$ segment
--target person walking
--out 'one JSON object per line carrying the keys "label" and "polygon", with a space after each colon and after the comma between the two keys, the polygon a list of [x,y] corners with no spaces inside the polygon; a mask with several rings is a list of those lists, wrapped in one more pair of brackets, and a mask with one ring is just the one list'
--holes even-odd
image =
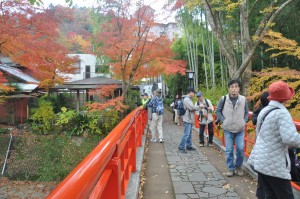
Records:
{"label": "person walking", "polygon": [[[243,173],[242,166],[244,158],[244,130],[246,123],[248,119],[248,106],[245,97],[239,94],[240,90],[241,84],[239,80],[230,80],[228,83],[228,94],[222,97],[219,101],[218,105],[216,109],[216,115],[221,124],[224,133],[226,149],[226,162],[228,170],[226,174],[229,178],[235,174],[242,177]],[[236,146],[236,160],[234,163],[234,143]]]}
{"label": "person walking", "polygon": [[163,99],[161,95],[162,93],[161,89],[156,89],[158,90],[154,91],[154,96],[148,104],[147,106],[150,107],[152,111],[151,126],[150,128],[152,137],[150,141],[153,142],[157,142],[156,132],[158,132],[159,135],[158,140],[161,143],[163,143],[163,135],[162,126],[164,109],[163,104]]}
{"label": "person walking", "polygon": [[213,127],[213,118],[212,113],[214,110],[214,109],[210,100],[205,98],[204,97],[202,92],[197,92],[196,96],[198,99],[198,100],[195,104],[195,105],[200,107],[200,110],[195,113],[199,116],[198,119],[200,128],[199,129],[199,139],[200,147],[203,147],[205,143],[204,140],[204,131],[207,124],[207,126],[209,135],[208,138],[207,146],[211,146],[213,143],[213,134],[214,136]]}
{"label": "person walking", "polygon": [[258,116],[256,130],[257,135],[256,142],[249,157],[248,164],[252,165],[261,180],[265,196],[266,199],[280,199],[284,198],[289,199],[293,199],[294,197],[290,181],[291,177],[290,171],[291,169],[291,163],[288,152],[288,146],[293,147],[300,148],[300,135],[297,131],[290,114],[285,106],[289,100],[293,98],[295,92],[293,88],[289,87],[287,83],[282,81],[276,81],[269,86],[269,95],[268,99],[270,100],[268,106],[261,110]]}
{"label": "person walking", "polygon": [[195,111],[200,110],[199,106],[195,106],[192,101],[193,97],[194,97],[196,92],[193,87],[189,87],[187,90],[188,94],[186,96],[183,100],[184,108],[185,106],[186,111],[182,118],[183,118],[184,128],[183,134],[178,148],[180,153],[187,153],[186,150],[196,150],[192,145],[192,127],[195,121]]}
{"label": "person walking", "polygon": [[180,118],[178,114],[177,107],[178,109],[178,104],[180,100],[180,99],[179,95],[176,95],[174,101],[174,109],[175,117],[174,122],[175,124],[180,125]]}

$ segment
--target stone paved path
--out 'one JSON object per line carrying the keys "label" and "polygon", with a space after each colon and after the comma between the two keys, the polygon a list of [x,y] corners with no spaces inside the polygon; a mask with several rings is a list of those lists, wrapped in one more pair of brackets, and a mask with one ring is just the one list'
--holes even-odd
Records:
{"label": "stone paved path", "polygon": [[195,151],[190,151],[186,154],[178,153],[178,145],[183,131],[183,127],[178,130],[178,126],[172,125],[168,128],[164,128],[164,136],[165,140],[164,144],[173,184],[174,189],[175,193],[177,199],[198,198],[230,198],[235,199],[240,198],[233,188],[228,187],[227,182],[219,171],[215,168],[213,164],[209,162],[206,156],[202,153],[201,153],[199,148],[195,146],[198,149]]}

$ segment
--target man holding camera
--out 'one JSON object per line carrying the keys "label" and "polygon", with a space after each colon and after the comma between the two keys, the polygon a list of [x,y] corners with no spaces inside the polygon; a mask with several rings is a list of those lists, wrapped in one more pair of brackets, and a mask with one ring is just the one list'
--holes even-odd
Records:
{"label": "man holding camera", "polygon": [[199,131],[200,147],[203,147],[204,145],[204,134],[205,126],[207,125],[209,135],[208,138],[207,146],[211,146],[213,142],[213,134],[214,136],[213,128],[213,118],[212,114],[213,110],[214,110],[211,102],[209,99],[205,99],[202,92],[198,92],[196,95],[198,99],[195,105],[200,107],[200,110],[197,112],[196,113],[199,117],[198,116],[199,126],[200,126]]}

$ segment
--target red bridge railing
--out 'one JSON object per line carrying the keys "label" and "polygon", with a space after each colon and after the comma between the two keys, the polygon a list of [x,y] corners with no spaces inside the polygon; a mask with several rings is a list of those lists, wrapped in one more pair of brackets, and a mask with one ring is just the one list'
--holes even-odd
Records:
{"label": "red bridge railing", "polygon": [[147,111],[137,109],[132,112],[115,127],[79,165],[48,195],[48,199],[63,199],[68,198],[77,199],[92,198],[90,199],[99,198],[108,198],[121,199],[125,198],[127,188],[131,173],[136,171],[136,156],[137,148],[142,146],[142,136],[147,123]]}

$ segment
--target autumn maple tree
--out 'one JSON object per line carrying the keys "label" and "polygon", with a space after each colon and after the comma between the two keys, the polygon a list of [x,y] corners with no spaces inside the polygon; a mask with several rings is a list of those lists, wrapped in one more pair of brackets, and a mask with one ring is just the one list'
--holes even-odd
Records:
{"label": "autumn maple tree", "polygon": [[159,32],[155,32],[157,25],[154,20],[155,16],[154,11],[151,7],[145,5],[141,2],[136,4],[130,0],[119,2],[102,0],[104,1],[99,1],[99,6],[98,13],[107,17],[107,21],[102,24],[100,31],[95,36],[95,41],[101,44],[101,48],[98,48],[98,53],[103,54],[110,58],[111,62],[110,65],[116,78],[122,80],[122,96],[124,97],[133,83],[142,79],[143,78],[155,77],[166,73],[166,75],[177,72],[184,73],[185,69],[185,61],[173,59],[174,55],[172,52],[170,47],[172,43],[167,37],[163,29]]}
{"label": "autumn maple tree", "polygon": [[4,56],[8,56],[11,60],[31,70],[33,76],[40,80],[40,86],[46,88],[46,90],[57,83],[63,83],[66,79],[65,74],[73,73],[74,70],[73,63],[77,61],[77,58],[71,58],[67,56],[67,52],[65,47],[56,42],[58,37],[58,26],[60,17],[64,17],[63,12],[59,15],[55,14],[52,10],[45,10],[34,7],[26,1],[20,1],[15,0],[11,1],[5,1],[0,4],[1,13],[0,32],[0,54]]}

